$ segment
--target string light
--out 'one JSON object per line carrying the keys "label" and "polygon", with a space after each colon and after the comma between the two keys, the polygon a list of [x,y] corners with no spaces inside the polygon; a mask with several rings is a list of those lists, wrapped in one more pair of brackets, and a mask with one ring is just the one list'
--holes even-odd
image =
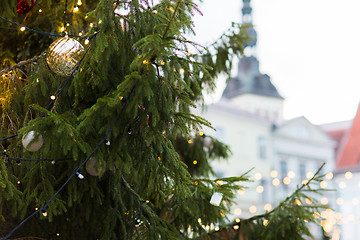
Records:
{"label": "string light", "polygon": [[[192,142],[192,140],[188,140],[188,144],[191,144]],[[145,61],[145,60],[144,59],[144,61]]]}
{"label": "string light", "polygon": [[322,205],[324,205],[328,204],[328,199],[325,197],[323,197],[320,202],[321,202]]}
{"label": "string light", "polygon": [[89,39],[86,39],[84,42],[85,45],[88,45],[89,43]]}
{"label": "string light", "polygon": [[352,178],[352,173],[349,171],[348,170],[345,174],[345,178],[349,180],[350,179]]}
{"label": "string light", "polygon": [[73,10],[74,12],[78,12],[79,10],[78,6],[75,6]]}
{"label": "string light", "polygon": [[293,171],[289,171],[288,173],[288,177],[291,178],[295,178],[295,172]]}
{"label": "string light", "polygon": [[218,231],[221,229],[218,227],[219,226],[215,227],[215,229],[213,230]]}
{"label": "string light", "polygon": [[272,170],[270,174],[271,177],[276,178],[278,176],[278,172],[276,170]]}
{"label": "string light", "polygon": [[312,200],[308,198],[306,198],[305,201],[308,205],[312,204]]}
{"label": "string light", "polygon": [[285,177],[283,180],[283,183],[287,185],[291,183],[291,179],[289,177]]}
{"label": "string light", "polygon": [[338,198],[337,197],[336,202],[338,205],[342,205],[344,201],[342,198]]}
{"label": "string light", "polygon": [[23,25],[20,29],[20,31],[25,31],[26,29]]}
{"label": "string light", "polygon": [[198,163],[197,160],[194,160],[193,163],[195,165]]}
{"label": "string light", "polygon": [[294,201],[296,205],[300,206],[301,205],[301,201],[299,199],[295,199],[295,201]]}
{"label": "string light", "polygon": [[314,176],[314,173],[312,172],[307,172],[306,176],[309,180],[310,179]]}
{"label": "string light", "polygon": [[322,188],[326,188],[328,186],[327,182],[323,180],[323,181],[320,182],[320,187]]}
{"label": "string light", "polygon": [[61,27],[60,30],[60,32],[64,32],[65,28],[63,27]]}
{"label": "string light", "polygon": [[264,187],[260,185],[256,187],[256,191],[259,193],[263,193],[264,189]]}
{"label": "string light", "polygon": [[239,225],[235,225],[234,224],[233,229],[238,230],[239,229]]}
{"label": "string light", "polygon": [[272,180],[272,183],[275,187],[280,185],[280,180],[276,178]]}
{"label": "string light", "polygon": [[339,184],[339,188],[343,189],[346,188],[346,183],[343,181],[342,180]]}
{"label": "string light", "polygon": [[41,13],[42,11],[42,9],[37,10]]}
{"label": "string light", "polygon": [[359,204],[359,199],[357,198],[353,198],[352,200],[352,204],[355,205]]}
{"label": "string light", "polygon": [[56,98],[56,96],[55,95],[51,95],[50,98],[51,100],[55,100]]}
{"label": "string light", "polygon": [[264,210],[266,211],[270,211],[272,209],[272,205],[269,203],[268,203],[264,205]]}
{"label": "string light", "polygon": [[[202,132],[203,131],[199,132],[199,136],[203,136],[205,134]],[[161,63],[161,65],[164,65],[165,64],[166,63],[162,62]],[[164,64],[163,64],[162,63],[164,63]]]}
{"label": "string light", "polygon": [[77,3],[78,6],[81,6],[82,5],[82,1],[80,0],[78,0]]}
{"label": "string light", "polygon": [[254,176],[255,180],[261,180],[262,178],[262,174],[260,173],[256,173]]}
{"label": "string light", "polygon": [[249,212],[252,213],[256,213],[257,209],[256,206],[253,205],[249,207]]}
{"label": "string light", "polygon": [[269,221],[266,219],[263,221],[263,224],[265,227],[268,226]]}
{"label": "string light", "polygon": [[234,211],[235,215],[241,215],[242,211],[240,208],[236,208]]}
{"label": "string light", "polygon": [[243,189],[238,189],[238,194],[241,195],[245,194],[245,190]]}
{"label": "string light", "polygon": [[240,218],[236,218],[235,221],[237,223],[239,223],[241,221]]}

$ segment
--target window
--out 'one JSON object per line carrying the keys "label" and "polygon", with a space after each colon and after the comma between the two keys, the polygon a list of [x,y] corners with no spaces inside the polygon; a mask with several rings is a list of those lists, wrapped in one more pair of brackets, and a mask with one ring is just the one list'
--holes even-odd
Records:
{"label": "window", "polygon": [[287,168],[287,163],[286,161],[282,161],[280,162],[281,178],[284,179],[287,175],[287,171],[288,173]]}
{"label": "window", "polygon": [[302,163],[300,163],[299,167],[299,171],[300,181],[304,180],[305,178],[306,180],[306,168],[304,164]]}
{"label": "window", "polygon": [[266,159],[266,154],[267,156],[266,151],[267,153],[266,145],[266,141],[265,137],[261,136],[259,136],[257,141],[258,143],[258,155],[259,159],[263,160]]}

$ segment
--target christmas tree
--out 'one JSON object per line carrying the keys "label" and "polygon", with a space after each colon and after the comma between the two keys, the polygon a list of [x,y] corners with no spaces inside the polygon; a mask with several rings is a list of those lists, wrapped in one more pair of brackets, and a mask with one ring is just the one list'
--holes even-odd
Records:
{"label": "christmas tree", "polygon": [[[248,40],[246,26],[235,24],[211,46],[201,46],[186,39],[193,31],[192,16],[201,13],[194,0],[163,0],[159,1],[141,0],[75,0],[3,0],[0,12],[0,81],[1,146],[0,177],[0,236],[4,239],[130,239],[300,239],[311,235],[305,222],[317,222],[316,212],[319,207],[315,199],[306,205],[307,194],[318,192],[309,185],[322,179],[316,175],[270,212],[239,221],[225,218],[237,189],[242,188],[241,182],[250,180],[246,175],[217,179],[209,164],[211,160],[225,158],[231,153],[227,146],[201,132],[202,126],[212,126],[206,120],[192,114],[190,109],[202,101],[204,90],[210,91],[215,88],[214,80],[219,73],[230,73],[232,58],[241,55]],[[212,140],[205,144],[205,138]]]}

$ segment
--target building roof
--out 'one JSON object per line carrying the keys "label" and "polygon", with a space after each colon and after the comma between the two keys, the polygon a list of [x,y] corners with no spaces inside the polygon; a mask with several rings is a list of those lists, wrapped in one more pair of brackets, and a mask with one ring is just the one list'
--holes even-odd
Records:
{"label": "building roof", "polygon": [[360,104],[355,117],[353,120],[351,127],[347,131],[341,132],[342,131],[337,132],[333,132],[333,135],[340,138],[343,134],[338,150],[337,158],[336,163],[336,169],[355,168],[359,167],[360,153]]}
{"label": "building roof", "polygon": [[245,57],[240,60],[238,70],[238,76],[227,81],[227,85],[223,93],[222,97],[227,99],[236,97],[243,94],[251,94],[284,99],[279,93],[276,88],[272,83],[269,76],[265,74],[260,73],[259,68],[259,63],[255,56],[251,56],[249,57]]}

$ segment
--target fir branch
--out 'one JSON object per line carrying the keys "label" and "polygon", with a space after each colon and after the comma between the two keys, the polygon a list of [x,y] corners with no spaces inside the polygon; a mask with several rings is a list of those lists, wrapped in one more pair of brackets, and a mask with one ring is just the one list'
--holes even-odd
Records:
{"label": "fir branch", "polygon": [[177,3],[176,7],[175,8],[172,16],[166,27],[166,28],[162,37],[164,39],[166,35],[170,28],[170,26],[175,17],[176,14],[182,0],[179,0]]}
{"label": "fir branch", "polygon": [[0,70],[0,75],[4,74],[16,68],[18,68],[25,65],[30,64],[34,62],[36,62],[40,59],[41,55],[39,56],[37,56],[31,59],[20,61],[20,62],[8,67],[3,68],[5,69]]}
{"label": "fir branch", "polygon": [[[303,184],[299,187],[293,193],[280,203],[277,207],[270,211],[263,214],[254,216],[248,219],[243,220],[248,222],[268,217],[280,208],[281,208],[291,199],[292,199],[301,192],[305,190],[304,188],[309,186],[310,183],[317,178],[317,174],[318,175],[325,164],[324,162],[321,166],[313,176],[313,177],[309,179],[309,181],[305,184]],[[311,192],[317,191],[315,190],[311,190]]]}

